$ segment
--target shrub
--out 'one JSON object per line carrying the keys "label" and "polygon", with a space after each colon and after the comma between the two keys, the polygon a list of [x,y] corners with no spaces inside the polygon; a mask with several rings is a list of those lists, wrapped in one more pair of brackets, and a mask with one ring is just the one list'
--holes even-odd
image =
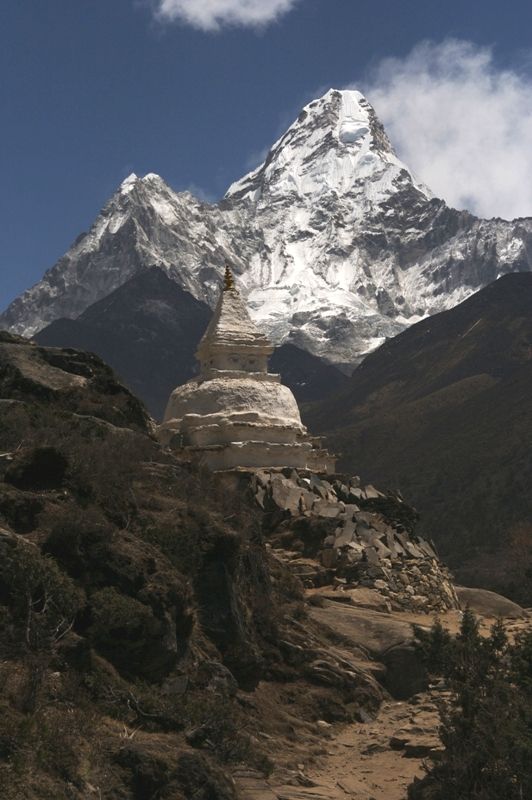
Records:
{"label": "shrub", "polygon": [[409,795],[411,799],[452,800],[521,800],[532,796],[532,634],[523,635],[510,645],[501,623],[495,623],[487,640],[480,636],[477,621],[471,611],[465,611],[459,635],[453,640],[442,634],[441,626],[435,626],[422,644],[429,667],[446,678],[451,692],[451,700],[441,708],[442,724],[440,733],[445,750],[440,756],[434,757],[427,778],[410,786]]}
{"label": "shrub", "polygon": [[177,659],[177,651],[175,640],[171,641],[168,628],[163,621],[155,617],[150,607],[129,596],[122,594],[113,587],[108,587],[94,593],[91,598],[92,624],[88,631],[90,638],[100,653],[106,658],[122,673],[129,676],[141,675],[150,679],[162,678],[171,668]]}
{"label": "shrub", "polygon": [[53,559],[43,556],[37,547],[21,538],[14,536],[1,536],[0,541],[0,601],[8,607],[14,627],[22,633],[19,639],[27,650],[36,652],[51,649],[72,627],[75,617],[83,603],[82,595],[69,578],[59,568]]}

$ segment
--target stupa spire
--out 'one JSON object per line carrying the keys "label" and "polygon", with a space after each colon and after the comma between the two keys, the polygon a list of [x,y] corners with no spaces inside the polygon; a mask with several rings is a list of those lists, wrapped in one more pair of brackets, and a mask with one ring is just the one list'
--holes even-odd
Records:
{"label": "stupa spire", "polygon": [[223,286],[211,321],[198,347],[197,354],[203,376],[211,375],[213,370],[259,372],[267,373],[267,359],[273,351],[273,346],[264,334],[257,327],[250,316],[245,302],[237,288],[229,265],[226,265]]}
{"label": "stupa spire", "polygon": [[225,269],[224,280],[223,291],[228,291],[236,289],[233,275],[230,266],[226,263]]}

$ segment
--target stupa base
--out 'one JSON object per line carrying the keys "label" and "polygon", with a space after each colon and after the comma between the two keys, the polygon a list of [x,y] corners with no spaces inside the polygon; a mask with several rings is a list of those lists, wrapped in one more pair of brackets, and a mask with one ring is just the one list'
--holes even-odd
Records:
{"label": "stupa base", "polygon": [[335,473],[335,458],[325,450],[313,448],[308,442],[295,444],[269,443],[258,441],[247,441],[245,442],[234,442],[202,448],[186,447],[185,451],[198,463],[214,471],[220,471],[240,469],[249,470],[292,468],[325,474]]}

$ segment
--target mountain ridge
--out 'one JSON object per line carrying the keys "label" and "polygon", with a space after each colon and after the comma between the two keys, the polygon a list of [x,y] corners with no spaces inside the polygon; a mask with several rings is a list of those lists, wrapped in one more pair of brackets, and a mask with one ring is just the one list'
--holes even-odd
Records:
{"label": "mountain ridge", "polygon": [[218,294],[223,266],[229,260],[254,318],[277,343],[288,342],[350,370],[364,355],[421,318],[453,306],[506,272],[530,270],[532,259],[532,220],[479,220],[467,211],[456,211],[428,193],[398,159],[373,108],[359,92],[332,90],[308,105],[270,151],[263,164],[230,187],[225,197],[217,204],[203,203],[188,192],[175,193],[158,175],[128,176],[104,207],[88,234],[82,235],[40,282],[16,299],[0,317],[0,324],[13,332],[31,335],[59,317],[73,318],[145,267],[159,266],[186,291],[212,306]]}

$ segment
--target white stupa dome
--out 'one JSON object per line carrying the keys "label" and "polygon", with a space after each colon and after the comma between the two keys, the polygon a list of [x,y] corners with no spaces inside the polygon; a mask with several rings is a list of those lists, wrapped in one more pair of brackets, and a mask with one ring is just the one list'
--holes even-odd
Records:
{"label": "white stupa dome", "polygon": [[248,377],[229,378],[221,377],[205,381],[193,380],[175,389],[170,398],[164,418],[182,421],[188,415],[220,417],[228,420],[235,418],[242,420],[247,419],[274,426],[290,426],[303,433],[304,429],[295,397],[289,388],[275,381],[266,381]]}
{"label": "white stupa dome", "polygon": [[197,355],[201,366],[201,375],[171,392],[163,423],[158,430],[162,443],[184,447],[201,462],[214,469],[297,467],[326,472],[334,462],[329,455],[315,446],[302,422],[296,400],[290,389],[280,383],[280,376],[267,372],[267,359],[274,349],[266,337],[256,328],[234,283],[230,271],[226,270],[225,285],[212,319],[198,347]]}

